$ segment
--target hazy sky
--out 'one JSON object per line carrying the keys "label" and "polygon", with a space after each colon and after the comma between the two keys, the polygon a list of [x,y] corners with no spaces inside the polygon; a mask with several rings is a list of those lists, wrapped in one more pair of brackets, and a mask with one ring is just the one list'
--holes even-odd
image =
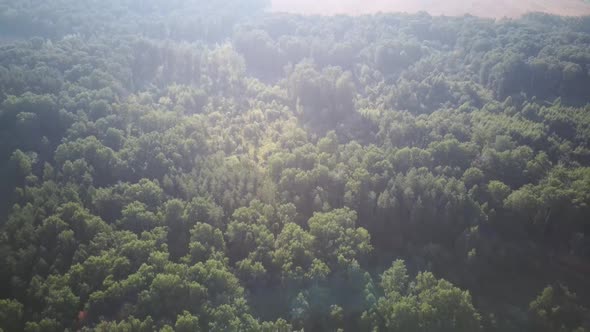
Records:
{"label": "hazy sky", "polygon": [[377,0],[273,0],[273,11],[289,12],[309,14],[324,14],[328,15],[339,14],[363,14],[381,12],[411,12],[426,11],[433,15],[462,15],[467,13],[478,16],[487,17],[517,17],[527,12],[534,11],[540,11],[563,15],[590,15],[590,3],[579,0],[460,0]]}

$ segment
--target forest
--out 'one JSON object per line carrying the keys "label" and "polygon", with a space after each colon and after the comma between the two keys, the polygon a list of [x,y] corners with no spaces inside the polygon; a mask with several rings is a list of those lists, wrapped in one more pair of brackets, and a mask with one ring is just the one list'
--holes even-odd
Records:
{"label": "forest", "polygon": [[268,12],[266,0],[0,0],[0,332],[104,331],[125,332],[213,331],[572,332],[590,332],[590,67],[590,17],[568,18],[533,12],[518,19],[431,16],[427,13],[350,16],[308,16]]}

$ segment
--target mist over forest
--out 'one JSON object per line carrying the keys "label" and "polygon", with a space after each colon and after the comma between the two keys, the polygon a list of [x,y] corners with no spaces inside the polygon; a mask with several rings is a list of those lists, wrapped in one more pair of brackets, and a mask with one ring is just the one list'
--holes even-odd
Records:
{"label": "mist over forest", "polygon": [[590,17],[531,13],[512,19],[393,13],[330,16],[281,13],[266,0],[201,1],[197,0],[0,0],[0,331],[114,331],[129,332],[208,331],[581,332],[590,331],[590,47]]}

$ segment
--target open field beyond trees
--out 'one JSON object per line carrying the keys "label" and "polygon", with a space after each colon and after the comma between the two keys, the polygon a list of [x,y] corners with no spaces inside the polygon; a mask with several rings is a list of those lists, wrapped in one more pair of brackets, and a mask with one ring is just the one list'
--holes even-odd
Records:
{"label": "open field beyond trees", "polygon": [[483,17],[496,18],[510,17],[514,18],[519,17],[529,12],[543,12],[566,16],[579,16],[590,15],[590,3],[578,0],[525,0],[521,1],[499,0],[449,0],[445,1],[425,0],[408,1],[400,0],[327,0],[323,1],[307,0],[272,0],[272,10],[278,12],[286,12],[308,14],[317,14],[332,15],[341,14],[358,15],[382,12],[404,12],[413,13],[421,11],[425,11],[433,15],[460,16],[466,14]]}

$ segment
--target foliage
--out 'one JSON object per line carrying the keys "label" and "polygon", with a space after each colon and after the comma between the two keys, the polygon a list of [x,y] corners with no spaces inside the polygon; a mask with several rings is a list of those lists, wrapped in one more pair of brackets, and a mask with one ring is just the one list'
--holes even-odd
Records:
{"label": "foliage", "polygon": [[472,17],[435,17],[427,15],[385,14],[355,17],[309,17],[265,12],[268,1],[104,0],[0,1],[0,308],[0,331],[344,331],[588,331],[587,292],[590,254],[590,31],[587,18],[565,18],[534,14],[515,20],[490,21]]}

